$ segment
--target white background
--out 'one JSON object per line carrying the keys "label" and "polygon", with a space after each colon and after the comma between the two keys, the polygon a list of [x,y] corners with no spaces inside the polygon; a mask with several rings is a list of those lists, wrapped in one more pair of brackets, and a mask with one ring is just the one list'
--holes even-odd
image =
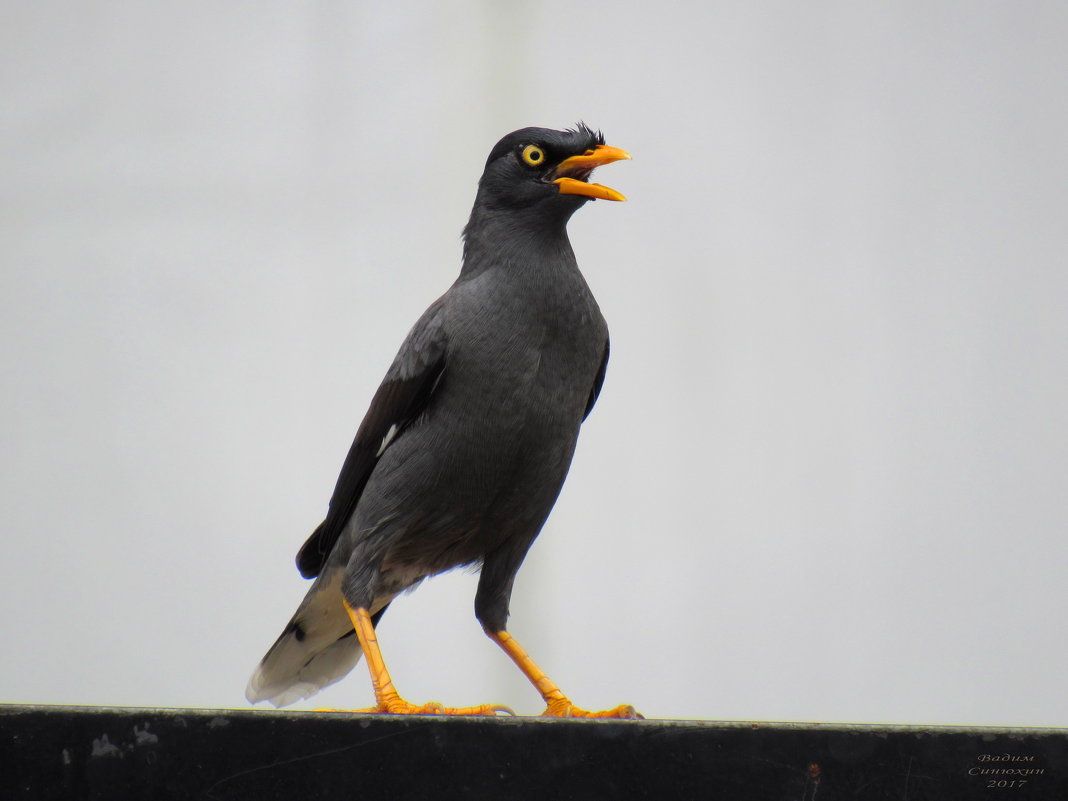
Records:
{"label": "white background", "polygon": [[[510,629],[580,706],[632,703],[650,717],[1068,726],[1068,536],[1068,8],[1062,2],[724,3],[115,3],[3,2],[0,123],[0,467],[0,701],[244,708],[243,685],[306,591],[292,557],[323,514],[338,470],[371,396],[408,327],[459,271],[460,237],[487,152],[503,133],[528,125],[563,127],[583,118],[635,157],[597,173],[631,202],[588,204],[571,222],[574,249],[612,327],[613,361],[560,502],[517,580]],[[503,702],[534,715],[540,700],[473,620],[474,574],[436,578],[391,607],[379,634],[398,687],[414,701]],[[304,706],[367,706],[372,698],[364,666]]]}

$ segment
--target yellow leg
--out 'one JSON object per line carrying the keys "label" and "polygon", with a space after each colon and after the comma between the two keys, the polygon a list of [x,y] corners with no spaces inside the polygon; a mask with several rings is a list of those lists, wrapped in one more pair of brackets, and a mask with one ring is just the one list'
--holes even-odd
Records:
{"label": "yellow leg", "polygon": [[514,638],[506,630],[493,633],[486,632],[508,655],[541,694],[547,705],[542,715],[552,717],[626,718],[635,719],[643,717],[631,705],[621,705],[609,710],[593,712],[576,707],[536,664]]}
{"label": "yellow leg", "polygon": [[346,602],[345,607],[353,625],[366,659],[375,695],[377,706],[359,712],[395,714],[492,715],[502,712],[509,714],[515,714],[510,708],[500,705],[485,705],[462,708],[449,708],[435,702],[417,706],[403,699],[395,689],[383,659],[369,611],[363,608],[353,608]]}

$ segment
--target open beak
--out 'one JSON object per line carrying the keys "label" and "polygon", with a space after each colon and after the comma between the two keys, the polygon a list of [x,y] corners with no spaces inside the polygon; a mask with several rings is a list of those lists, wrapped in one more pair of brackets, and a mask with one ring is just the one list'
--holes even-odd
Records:
{"label": "open beak", "polygon": [[625,201],[626,197],[614,189],[595,183],[589,183],[587,179],[595,168],[620,160],[632,159],[630,155],[622,149],[605,145],[599,145],[583,154],[570,157],[559,164],[553,174],[557,176],[552,181],[558,185],[560,194],[574,194],[596,199],[619,201]]}

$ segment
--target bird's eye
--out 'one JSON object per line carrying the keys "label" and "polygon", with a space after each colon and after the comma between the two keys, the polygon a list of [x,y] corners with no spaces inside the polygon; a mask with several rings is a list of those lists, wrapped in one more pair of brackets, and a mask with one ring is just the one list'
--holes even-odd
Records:
{"label": "bird's eye", "polygon": [[530,166],[540,166],[545,160],[545,152],[539,147],[535,145],[527,145],[522,151],[521,155],[524,163]]}

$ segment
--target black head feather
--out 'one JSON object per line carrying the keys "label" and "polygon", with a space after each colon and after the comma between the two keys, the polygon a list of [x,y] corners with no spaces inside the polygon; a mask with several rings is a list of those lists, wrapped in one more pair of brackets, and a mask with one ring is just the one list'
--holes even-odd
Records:
{"label": "black head feather", "polygon": [[505,155],[520,150],[524,145],[535,144],[545,148],[554,164],[570,156],[580,154],[599,145],[606,144],[602,132],[593,130],[581,120],[575,127],[561,130],[532,127],[520,129],[505,136],[494,146],[486,162],[486,170],[495,161]]}
{"label": "black head feather", "polygon": [[[492,148],[486,163],[470,219],[464,230],[464,237],[469,243],[476,230],[503,216],[508,218],[510,227],[559,232],[573,213],[591,198],[578,195],[562,194],[553,182],[555,168],[567,158],[582,154],[605,143],[604,135],[580,121],[575,127],[562,130],[533,127],[523,128],[506,135]],[[524,149],[532,145],[542,149],[544,156],[537,165],[525,163],[522,156]]]}

